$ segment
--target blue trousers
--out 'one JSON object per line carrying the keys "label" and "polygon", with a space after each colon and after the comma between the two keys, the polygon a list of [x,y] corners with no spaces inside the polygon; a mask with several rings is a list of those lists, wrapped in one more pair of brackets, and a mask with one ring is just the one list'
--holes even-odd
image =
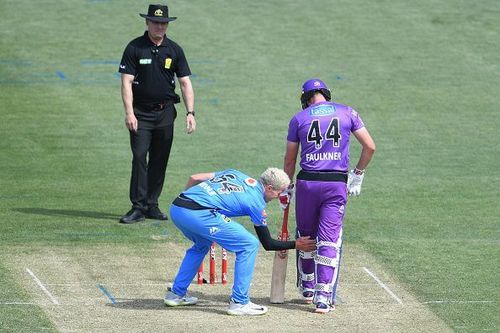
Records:
{"label": "blue trousers", "polygon": [[171,205],[170,214],[172,221],[183,234],[195,244],[187,250],[173,283],[172,291],[177,295],[184,296],[197,273],[199,267],[214,241],[229,252],[235,253],[236,257],[234,267],[234,280],[231,297],[236,302],[244,304],[250,302],[249,290],[253,275],[255,263],[260,244],[257,238],[240,224],[213,210],[192,210]]}

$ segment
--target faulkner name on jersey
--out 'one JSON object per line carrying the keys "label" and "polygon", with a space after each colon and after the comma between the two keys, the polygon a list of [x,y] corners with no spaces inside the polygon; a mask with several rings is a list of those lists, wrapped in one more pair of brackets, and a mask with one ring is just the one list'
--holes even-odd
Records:
{"label": "faulkner name on jersey", "polygon": [[329,160],[341,160],[341,153],[339,152],[324,152],[322,153],[312,153],[306,154],[306,160],[309,161]]}

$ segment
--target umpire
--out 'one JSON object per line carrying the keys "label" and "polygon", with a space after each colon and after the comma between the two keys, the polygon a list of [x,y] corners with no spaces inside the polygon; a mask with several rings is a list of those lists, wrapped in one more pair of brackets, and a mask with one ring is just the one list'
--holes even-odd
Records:
{"label": "umpire", "polygon": [[125,113],[125,122],[130,134],[130,143],[133,156],[130,184],[130,200],[133,208],[121,218],[119,222],[127,224],[143,221],[146,217],[154,219],[167,220],[167,215],[158,209],[158,200],[163,187],[166,169],[173,140],[174,122],[177,115],[175,104],[180,102],[180,98],[175,92],[175,76],[177,76],[186,110],[187,134],[194,133],[196,126],[194,107],[194,92],[190,78],[191,72],[182,48],[165,35],[169,22],[174,21],[177,17],[169,17],[167,5],[149,5],[148,14],[140,14],[145,20],[147,31],[141,36],[131,41],[125,49],[119,68],[121,75],[121,92]]}

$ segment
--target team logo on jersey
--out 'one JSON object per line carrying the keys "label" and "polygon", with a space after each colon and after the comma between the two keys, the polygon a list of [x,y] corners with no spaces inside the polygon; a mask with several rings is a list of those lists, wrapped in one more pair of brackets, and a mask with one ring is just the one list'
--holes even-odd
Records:
{"label": "team logo on jersey", "polygon": [[325,116],[333,114],[336,111],[334,106],[332,105],[319,105],[319,106],[311,108],[310,111],[310,115],[313,116]]}
{"label": "team logo on jersey", "polygon": [[255,187],[257,185],[257,181],[255,179],[251,178],[246,178],[245,181],[246,184],[250,186]]}
{"label": "team logo on jersey", "polygon": [[341,207],[340,205],[339,212],[339,213],[344,214],[345,207],[343,204]]}
{"label": "team logo on jersey", "polygon": [[263,225],[267,225],[267,214],[265,210],[263,210],[261,214],[261,222]]}
{"label": "team logo on jersey", "polygon": [[139,62],[141,65],[145,65],[153,63],[152,62],[152,60],[150,59],[140,59]]}
{"label": "team logo on jersey", "polygon": [[166,57],[165,62],[164,68],[169,69],[170,69],[172,61],[172,59],[171,58],[167,58]]}

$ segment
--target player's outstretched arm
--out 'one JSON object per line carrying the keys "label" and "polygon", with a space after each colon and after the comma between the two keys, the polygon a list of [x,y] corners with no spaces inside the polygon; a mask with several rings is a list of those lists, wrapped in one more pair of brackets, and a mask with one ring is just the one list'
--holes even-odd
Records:
{"label": "player's outstretched arm", "polygon": [[254,226],[255,230],[260,241],[266,251],[279,251],[286,250],[295,249],[308,252],[312,251],[316,249],[316,241],[308,236],[298,238],[296,241],[280,241],[272,238],[270,234],[269,230],[267,226]]}

